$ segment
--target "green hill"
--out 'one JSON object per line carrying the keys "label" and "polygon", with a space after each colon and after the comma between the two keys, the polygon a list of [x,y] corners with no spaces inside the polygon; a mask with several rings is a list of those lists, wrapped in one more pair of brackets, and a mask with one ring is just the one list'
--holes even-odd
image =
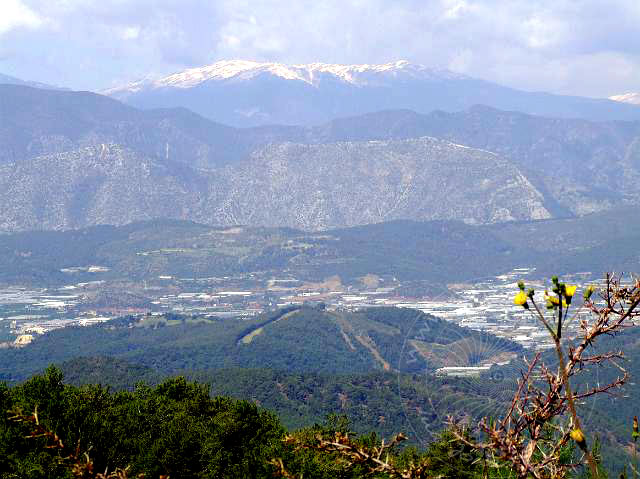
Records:
{"label": "green hill", "polygon": [[[151,367],[166,375],[186,370],[205,370],[237,367],[264,368],[286,371],[337,373],[362,373],[374,370],[412,372],[431,371],[446,364],[452,350],[442,346],[455,344],[460,351],[469,351],[467,361],[471,365],[494,360],[493,355],[520,351],[518,344],[464,328],[416,311],[393,308],[377,308],[355,313],[330,312],[314,308],[302,308],[268,313],[253,319],[212,320],[182,316],[148,316],[140,320],[124,318],[89,327],[70,327],[52,331],[37,338],[32,344],[20,349],[0,349],[0,380],[21,380],[53,363],[60,363],[79,356],[113,356]],[[496,347],[479,347],[480,353],[464,346],[465,339],[474,344],[491,344]]]}

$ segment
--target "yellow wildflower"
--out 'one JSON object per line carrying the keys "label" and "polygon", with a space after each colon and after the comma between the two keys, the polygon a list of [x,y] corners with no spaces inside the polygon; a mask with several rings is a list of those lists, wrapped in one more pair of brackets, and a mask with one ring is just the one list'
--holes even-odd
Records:
{"label": "yellow wildflower", "polygon": [[577,287],[576,285],[566,285],[565,288],[565,295],[568,297],[573,297],[576,291]]}
{"label": "yellow wildflower", "polygon": [[527,302],[528,297],[524,291],[521,291],[515,295],[514,300],[514,304],[521,306],[524,306]]}
{"label": "yellow wildflower", "polygon": [[[560,304],[559,298],[556,296],[550,296],[546,290],[544,298],[546,302],[550,303],[555,307],[559,306]],[[562,302],[563,307],[567,307],[567,303],[564,299]]]}
{"label": "yellow wildflower", "polygon": [[586,450],[586,439],[583,432],[579,429],[575,429],[570,432],[570,436],[578,445],[581,449]]}

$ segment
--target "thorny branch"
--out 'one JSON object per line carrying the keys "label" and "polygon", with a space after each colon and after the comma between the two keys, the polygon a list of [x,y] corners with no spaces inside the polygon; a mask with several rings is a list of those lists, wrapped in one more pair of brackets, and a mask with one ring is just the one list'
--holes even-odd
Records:
{"label": "thorny branch", "polygon": [[[310,449],[330,454],[339,453],[341,462],[349,469],[361,466],[364,475],[361,477],[372,477],[382,474],[394,479],[438,479],[438,476],[429,475],[429,465],[425,462],[417,464],[410,464],[406,469],[400,469],[390,462],[389,457],[390,451],[407,438],[402,434],[398,434],[391,442],[387,443],[383,440],[380,445],[366,446],[358,444],[352,440],[349,434],[336,432],[332,439],[325,439],[321,435],[317,436],[315,444],[302,443],[292,436],[287,436],[284,442],[294,446],[294,450]],[[287,471],[280,459],[275,459],[271,463],[276,466],[279,475],[286,479],[299,479]]]}
{"label": "thorny branch", "polygon": [[[614,351],[590,355],[585,354],[601,335],[613,336],[634,325],[634,321],[640,316],[640,280],[633,278],[631,284],[623,285],[621,275],[607,274],[599,301],[593,301],[587,293],[584,305],[591,313],[591,321],[581,320],[576,347],[569,346],[566,356],[561,339],[561,323],[566,314],[562,312],[562,294],[559,295],[559,318],[557,322],[557,334],[533,300],[533,290],[528,297],[535,308],[535,312],[552,335],[558,355],[558,367],[554,372],[542,362],[540,354],[536,354],[519,380],[517,390],[505,417],[499,423],[485,418],[478,424],[485,437],[484,443],[469,440],[464,427],[454,419],[448,420],[456,438],[476,450],[491,451],[496,459],[511,464],[519,479],[530,477],[537,479],[562,478],[579,465],[569,463],[561,456],[571,437],[579,445],[595,477],[598,473],[584,436],[573,403],[575,399],[584,399],[619,388],[626,382],[629,374],[615,361],[624,357],[622,352]],[[609,363],[621,370],[621,375],[610,383],[573,394],[570,389],[569,378],[582,370],[584,365]],[[565,416],[571,413],[565,424],[559,424],[558,419]]]}
{"label": "thorny branch", "polygon": [[[59,436],[42,425],[39,419],[37,406],[32,414],[25,414],[20,410],[10,411],[9,420],[30,425],[32,429],[31,433],[26,438],[33,439],[44,438],[46,442],[45,449],[50,449],[58,451],[60,464],[68,468],[74,478],[79,479],[131,479],[128,473],[128,468],[123,469],[118,468],[113,471],[96,472],[94,465],[88,454],[80,452],[80,444],[78,443],[74,450],[69,451]],[[134,477],[139,479],[143,479],[146,475],[140,474]],[[160,476],[160,479],[169,479],[169,476]]]}

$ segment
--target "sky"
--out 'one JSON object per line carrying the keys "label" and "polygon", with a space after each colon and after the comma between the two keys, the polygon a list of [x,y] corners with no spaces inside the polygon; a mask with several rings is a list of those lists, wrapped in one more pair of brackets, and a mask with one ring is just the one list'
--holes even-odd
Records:
{"label": "sky", "polygon": [[236,59],[290,63],[385,63],[402,59],[432,67],[446,69],[520,89],[597,97],[640,90],[640,0],[370,0],[0,0],[0,73],[76,89],[97,91],[143,78],[152,78],[221,60]]}

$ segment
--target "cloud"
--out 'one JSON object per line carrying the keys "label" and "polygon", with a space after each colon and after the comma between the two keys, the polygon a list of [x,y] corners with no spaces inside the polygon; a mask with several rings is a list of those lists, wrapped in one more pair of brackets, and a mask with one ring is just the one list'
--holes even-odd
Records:
{"label": "cloud", "polygon": [[[543,0],[478,1],[468,0],[370,0],[366,2],[351,0],[325,0],[321,2],[296,2],[286,9],[277,8],[283,4],[276,0],[253,2],[230,0],[224,4],[225,17],[232,19],[222,26],[224,34],[216,48],[220,56],[296,62],[320,61],[352,63],[357,62],[384,62],[404,58],[431,66],[450,69],[521,88],[596,96],[606,96],[624,86],[633,88],[637,79],[640,36],[636,32],[640,19],[640,2],[623,0],[618,2]],[[625,73],[610,70],[606,65],[624,66]],[[254,16],[257,22],[247,21]]]}
{"label": "cloud", "polygon": [[251,0],[36,0],[2,0],[13,7],[0,20],[0,42],[2,46],[0,70],[34,79],[83,88],[101,88],[153,74],[159,75],[228,58],[237,58],[294,63],[319,61],[339,63],[381,63],[403,58],[433,67],[446,68],[520,88],[605,97],[623,90],[640,89],[640,35],[636,35],[640,19],[640,1],[619,0],[615,2],[559,0],[327,0],[319,1]]}
{"label": "cloud", "polygon": [[4,45],[5,60],[0,65],[0,69],[18,76],[84,89],[98,89],[152,74],[162,74],[214,60],[220,21],[216,3],[197,0],[56,0],[23,0],[25,5],[40,16],[50,20],[38,30],[30,32],[14,30],[0,36],[0,45]]}
{"label": "cloud", "polygon": [[14,29],[23,27],[28,28],[36,28],[43,24],[43,19],[33,11],[26,6],[19,0],[3,0],[2,9],[2,13],[0,16],[0,35]]}

